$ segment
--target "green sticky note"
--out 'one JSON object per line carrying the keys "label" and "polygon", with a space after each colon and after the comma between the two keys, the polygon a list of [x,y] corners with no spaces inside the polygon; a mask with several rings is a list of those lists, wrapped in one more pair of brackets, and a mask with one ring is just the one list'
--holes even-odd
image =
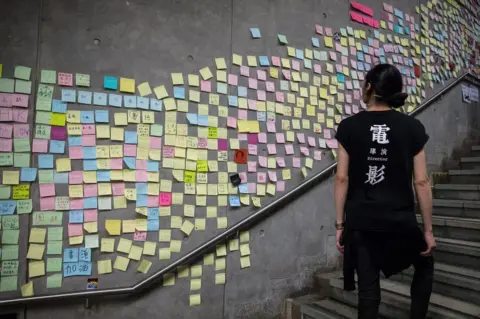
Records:
{"label": "green sticky note", "polygon": [[49,211],[35,211],[33,214],[32,218],[32,222],[33,226],[48,226],[53,225],[58,226],[62,225],[63,212]]}
{"label": "green sticky note", "polygon": [[42,139],[50,139],[51,135],[51,126],[49,125],[40,125],[40,124],[35,126],[35,138]]}
{"label": "green sticky note", "polygon": [[279,34],[278,35],[278,39],[281,44],[288,44],[288,41],[285,35]]}
{"label": "green sticky note", "polygon": [[1,274],[2,278],[5,276],[17,276],[18,274],[19,261],[17,260],[13,261],[2,261],[2,265]]}
{"label": "green sticky note", "polygon": [[62,255],[63,243],[62,241],[48,241],[47,244],[47,255]]}
{"label": "green sticky note", "polygon": [[0,92],[10,93],[14,93],[14,91],[15,81],[12,79],[8,79],[0,78]]}
{"label": "green sticky note", "polygon": [[14,153],[14,167],[20,167],[18,168],[25,167],[30,167],[30,158],[31,154],[27,153]]}
{"label": "green sticky note", "polygon": [[86,74],[82,74],[78,73],[76,75],[76,86],[89,87],[90,85],[90,75]]}
{"label": "green sticky note", "polygon": [[47,277],[47,288],[61,288],[62,286],[62,274],[54,274]]}
{"label": "green sticky note", "polygon": [[13,164],[13,153],[9,152],[11,153],[1,153],[0,156],[0,166],[12,166]]}
{"label": "green sticky note", "polygon": [[150,135],[155,136],[163,136],[163,125],[157,124],[152,124],[150,130]]}
{"label": "green sticky note", "polygon": [[9,199],[11,195],[11,186],[5,185],[0,185],[0,199]]}
{"label": "green sticky note", "polygon": [[0,292],[15,291],[16,291],[18,286],[17,287],[18,277],[16,276],[5,276],[7,277],[2,277],[0,281]]}
{"label": "green sticky note", "polygon": [[48,241],[62,241],[63,239],[63,227],[49,227],[48,230]]}
{"label": "green sticky note", "polygon": [[17,215],[4,215],[2,218],[2,226],[4,230],[20,229],[19,228],[19,216]]}
{"label": "green sticky note", "polygon": [[40,170],[38,171],[39,179],[39,183],[54,183],[54,174],[53,170]]}
{"label": "green sticky note", "polygon": [[4,230],[2,234],[2,244],[11,244],[16,245],[18,244],[19,234],[19,230]]}
{"label": "green sticky note", "polygon": [[47,272],[58,272],[62,270],[62,258],[47,258]]}
{"label": "green sticky note", "polygon": [[[36,109],[42,111],[50,111],[52,106],[52,101],[54,89],[54,86],[42,84],[39,84],[36,105]],[[49,124],[51,123],[47,123],[45,124]]]}
{"label": "green sticky note", "polygon": [[17,79],[15,82],[15,91],[16,93],[31,94],[31,89],[32,83],[31,81],[19,80]]}
{"label": "green sticky note", "polygon": [[52,70],[41,70],[41,83],[54,84],[56,84],[56,71]]}
{"label": "green sticky note", "polygon": [[2,246],[2,250],[1,259],[4,260],[17,260],[19,257],[19,246],[17,245],[4,245]]}
{"label": "green sticky note", "polygon": [[14,151],[17,152],[25,153],[26,152],[30,152],[30,140],[27,138],[14,138],[13,142],[14,146]]}
{"label": "green sticky note", "polygon": [[37,111],[36,114],[36,120],[35,118],[36,123],[41,124],[45,124],[49,125],[51,122],[51,117],[52,113],[51,112],[47,112]]}
{"label": "green sticky note", "polygon": [[23,200],[17,200],[17,214],[29,214],[31,213],[33,208],[32,199],[25,199]]}
{"label": "green sticky note", "polygon": [[31,72],[31,68],[23,66],[17,66],[15,67],[14,76],[15,78],[25,80],[30,80]]}

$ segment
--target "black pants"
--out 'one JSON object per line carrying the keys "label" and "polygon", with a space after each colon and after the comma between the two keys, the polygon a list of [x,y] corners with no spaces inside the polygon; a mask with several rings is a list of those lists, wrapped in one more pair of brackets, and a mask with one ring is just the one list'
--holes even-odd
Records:
{"label": "black pants", "polygon": [[[365,245],[363,244],[361,239],[355,236],[356,255],[359,297],[358,298],[358,319],[377,319],[379,306],[381,298],[380,293],[380,270],[373,261],[370,253]],[[410,319],[422,319],[426,318],[432,287],[434,266],[433,257],[422,257],[419,254],[413,264],[415,271],[411,287],[411,300]]]}

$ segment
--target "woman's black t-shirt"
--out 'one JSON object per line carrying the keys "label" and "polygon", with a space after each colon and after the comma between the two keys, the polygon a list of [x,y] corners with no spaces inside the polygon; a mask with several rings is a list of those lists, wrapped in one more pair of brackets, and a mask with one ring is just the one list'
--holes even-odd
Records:
{"label": "woman's black t-shirt", "polygon": [[428,139],[424,126],[417,119],[393,110],[387,111],[367,111],[359,113],[342,121],[337,130],[336,138],[349,154],[348,187],[348,192],[345,206],[346,222],[349,228],[360,230],[398,230],[410,228],[417,225],[414,209],[414,195],[412,182],[413,174],[413,159],[423,148]]}

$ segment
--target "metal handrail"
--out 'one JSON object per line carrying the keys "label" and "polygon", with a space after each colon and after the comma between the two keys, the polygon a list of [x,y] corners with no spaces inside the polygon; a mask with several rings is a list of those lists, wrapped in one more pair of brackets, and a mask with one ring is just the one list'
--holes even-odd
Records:
{"label": "metal handrail", "polygon": [[[163,268],[154,273],[154,274],[131,287],[77,292],[62,293],[53,295],[45,295],[19,298],[4,300],[0,300],[0,306],[5,306],[19,304],[24,304],[42,301],[54,301],[62,299],[99,297],[110,295],[126,295],[135,294],[150,287],[159,280],[162,276],[171,272],[179,266],[183,264],[190,263],[211,250],[219,243],[227,239],[236,235],[241,230],[254,223],[264,219],[276,209],[284,205],[328,176],[333,172],[337,165],[336,161],[323,170],[289,191],[281,197],[275,200],[263,208],[235,224],[221,233],[197,247],[190,252]],[[430,105],[448,91],[462,81],[467,81],[480,86],[480,79],[472,73],[464,73],[431,97],[408,115],[416,115]]]}

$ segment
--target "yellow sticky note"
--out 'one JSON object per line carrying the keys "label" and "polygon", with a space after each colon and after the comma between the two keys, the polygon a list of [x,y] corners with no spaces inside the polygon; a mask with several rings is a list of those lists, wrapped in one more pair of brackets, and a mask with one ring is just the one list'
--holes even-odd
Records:
{"label": "yellow sticky note", "polygon": [[201,304],[201,295],[199,294],[193,294],[195,295],[190,295],[189,301],[189,305],[192,306],[197,306]]}
{"label": "yellow sticky note", "polygon": [[131,261],[127,258],[122,256],[117,256],[115,261],[114,266],[113,268],[116,269],[123,271],[126,271],[128,267],[129,261]]}
{"label": "yellow sticky note", "polygon": [[29,262],[29,268],[28,266],[29,272],[29,278],[31,278],[43,276],[45,275],[45,265],[43,260],[41,261],[33,261]]}
{"label": "yellow sticky note", "polygon": [[3,171],[3,184],[8,185],[17,185],[19,184],[20,174],[19,176],[19,171]]}
{"label": "yellow sticky note", "polygon": [[227,68],[225,59],[223,58],[215,58],[215,61],[217,69],[222,70],[226,69]]}
{"label": "yellow sticky note", "polygon": [[134,79],[126,78],[120,78],[120,92],[131,93],[135,93],[135,81]]}
{"label": "yellow sticky note", "polygon": [[38,243],[42,244],[45,243],[46,232],[46,228],[31,228],[30,232],[29,243]]}
{"label": "yellow sticky note", "polygon": [[[188,236],[190,235],[194,228],[194,224],[191,222],[187,220],[185,220],[182,225],[180,229],[180,230]],[[174,216],[171,218],[175,217],[177,216]]]}
{"label": "yellow sticky note", "polygon": [[190,290],[194,291],[196,290],[200,290],[201,288],[201,283],[202,285],[201,279],[191,279],[190,284]]}
{"label": "yellow sticky note", "polygon": [[329,48],[333,48],[333,41],[332,37],[329,37],[325,36],[324,39],[325,46]]}
{"label": "yellow sticky note", "polygon": [[227,269],[226,268],[226,259],[224,258],[217,258],[215,262],[215,269],[216,271],[221,270]]}
{"label": "yellow sticky note", "polygon": [[226,276],[225,273],[216,273],[215,276],[215,284],[219,285],[220,284],[225,284],[226,280]]}
{"label": "yellow sticky note", "polygon": [[200,277],[202,276],[203,270],[202,265],[194,265],[190,267],[191,277]]}
{"label": "yellow sticky note", "polygon": [[173,252],[180,252],[181,250],[182,241],[180,240],[171,240],[170,243],[170,251]]}
{"label": "yellow sticky note", "polygon": [[159,232],[159,242],[170,242],[171,238],[171,230],[169,229],[160,229]]}
{"label": "yellow sticky note", "polygon": [[66,114],[54,113],[52,113],[51,116],[50,123],[51,125],[60,126],[64,127],[66,122]]}
{"label": "yellow sticky note", "polygon": [[129,259],[138,260],[136,261],[140,260],[143,252],[143,248],[141,247],[132,245],[130,249],[130,251],[128,257]]}
{"label": "yellow sticky note", "polygon": [[41,244],[30,244],[29,247],[27,255],[27,259],[32,259],[39,260],[43,259],[44,249],[45,251],[45,245]]}
{"label": "yellow sticky note", "polygon": [[200,84],[199,80],[199,76],[194,74],[189,74],[188,77],[188,84],[191,86],[198,87]]}
{"label": "yellow sticky note", "polygon": [[208,80],[212,78],[213,76],[212,72],[210,71],[209,67],[205,67],[200,70],[200,74],[201,74],[203,80]]}
{"label": "yellow sticky note", "polygon": [[79,235],[81,236],[75,236],[69,237],[69,244],[72,245],[79,245],[83,243],[83,237],[84,239],[83,235]]}
{"label": "yellow sticky note", "polygon": [[120,235],[121,233],[121,220],[105,220],[105,228],[107,231],[109,235]]}
{"label": "yellow sticky note", "polygon": [[175,85],[184,85],[183,73],[172,73],[171,76],[172,80],[172,84]]}
{"label": "yellow sticky note", "polygon": [[144,82],[140,84],[137,87],[139,93],[142,97],[145,96],[152,94],[152,91],[150,86],[148,82]]}
{"label": "yellow sticky note", "polygon": [[29,282],[21,286],[21,293],[22,297],[27,297],[34,296],[34,290],[33,281],[29,281]]}
{"label": "yellow sticky note", "polygon": [[170,248],[160,248],[159,251],[159,260],[169,260],[171,257],[171,253]]}
{"label": "yellow sticky note", "polygon": [[232,57],[232,62],[234,65],[241,66],[242,64],[242,56],[241,56],[237,54],[233,54]]}
{"label": "yellow sticky note", "polygon": [[112,272],[112,263],[110,259],[106,260],[98,260],[97,265],[99,275],[100,274],[107,274]]}
{"label": "yellow sticky note", "polygon": [[168,97],[168,93],[164,85],[160,85],[162,86],[155,87],[154,90],[155,95],[158,100],[162,99],[166,97]]}
{"label": "yellow sticky note", "polygon": [[250,256],[245,256],[240,258],[240,264],[242,269],[245,268],[247,268],[251,266],[250,260]]}
{"label": "yellow sticky note", "polygon": [[114,238],[102,238],[101,241],[101,252],[114,252],[114,248],[115,240]]}
{"label": "yellow sticky note", "polygon": [[89,233],[97,233],[98,231],[98,222],[85,222],[83,226],[85,230]]}
{"label": "yellow sticky note", "polygon": [[143,254],[146,255],[154,256],[155,254],[157,244],[154,242],[147,241],[144,243]]}
{"label": "yellow sticky note", "polygon": [[145,259],[142,259],[137,268],[137,271],[146,274],[149,270],[152,264],[153,263]]}

